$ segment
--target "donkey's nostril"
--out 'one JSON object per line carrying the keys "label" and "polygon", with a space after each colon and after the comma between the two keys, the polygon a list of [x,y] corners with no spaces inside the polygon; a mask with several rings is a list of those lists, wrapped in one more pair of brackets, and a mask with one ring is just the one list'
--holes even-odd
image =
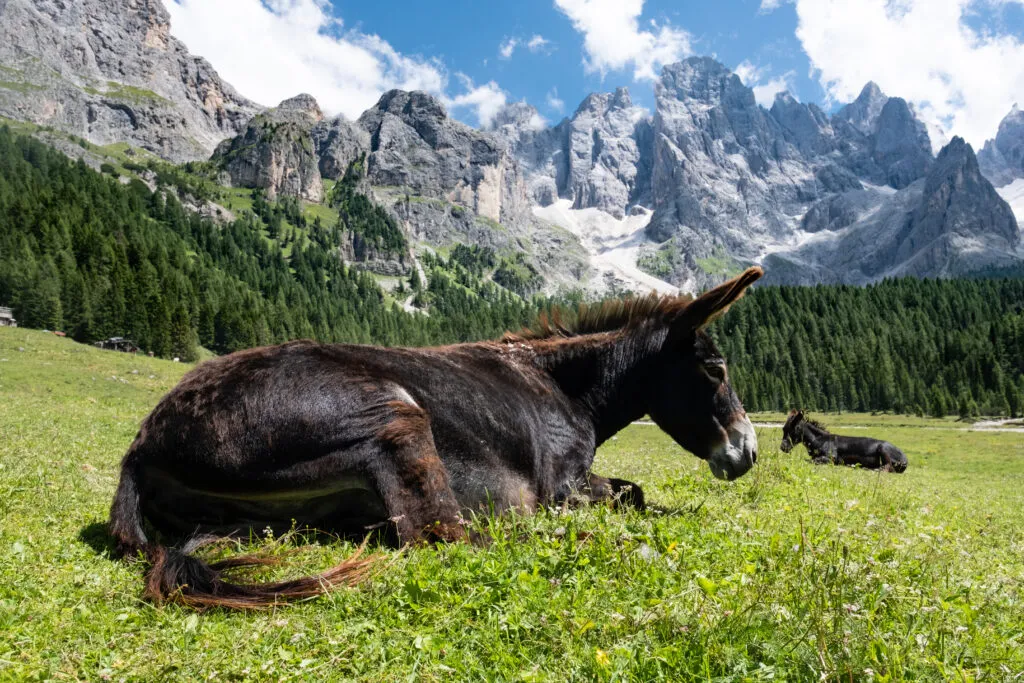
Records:
{"label": "donkey's nostril", "polygon": [[752,463],[756,463],[757,461],[757,453],[756,449],[751,451],[751,459]]}

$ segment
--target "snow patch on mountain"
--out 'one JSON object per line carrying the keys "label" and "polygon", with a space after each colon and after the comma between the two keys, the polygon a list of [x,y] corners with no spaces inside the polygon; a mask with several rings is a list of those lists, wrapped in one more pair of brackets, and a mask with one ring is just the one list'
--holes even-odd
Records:
{"label": "snow patch on mountain", "polygon": [[636,214],[617,218],[597,208],[572,209],[572,200],[560,199],[547,206],[534,206],[533,211],[535,217],[563,228],[577,236],[591,255],[591,265],[598,272],[590,281],[588,288],[595,293],[608,293],[615,290],[654,291],[669,294],[679,293],[680,289],[637,268],[637,260],[642,248],[652,245],[644,234],[652,214],[649,210],[638,209]]}
{"label": "snow patch on mountain", "polygon": [[1019,226],[1024,230],[1024,178],[1017,178],[1011,183],[997,189],[998,194],[1009,204],[1017,220]]}

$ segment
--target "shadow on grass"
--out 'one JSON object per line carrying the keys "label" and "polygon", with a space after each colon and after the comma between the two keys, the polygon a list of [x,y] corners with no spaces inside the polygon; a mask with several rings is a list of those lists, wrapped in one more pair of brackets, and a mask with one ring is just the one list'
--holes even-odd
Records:
{"label": "shadow on grass", "polygon": [[79,531],[78,540],[92,548],[96,554],[112,558],[116,555],[116,544],[114,539],[109,532],[107,522],[95,522],[85,526]]}
{"label": "shadow on grass", "polygon": [[[357,532],[336,533],[315,529],[294,529],[281,534],[277,541],[284,541],[296,547],[313,544],[328,545],[340,542],[365,543],[368,549],[393,549],[399,547],[397,533],[391,524],[372,529],[367,529]],[[157,543],[180,548],[190,553],[196,549],[222,541],[249,543],[258,543],[263,539],[254,529],[222,535],[206,535],[175,537],[157,537]],[[98,555],[113,559],[119,557],[116,541],[109,532],[108,523],[98,521],[86,525],[79,530],[78,540],[88,546]]]}

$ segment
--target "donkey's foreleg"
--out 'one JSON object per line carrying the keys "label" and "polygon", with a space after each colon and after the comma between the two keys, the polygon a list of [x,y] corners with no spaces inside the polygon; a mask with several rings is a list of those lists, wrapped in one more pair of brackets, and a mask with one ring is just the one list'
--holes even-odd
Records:
{"label": "donkey's foreleg", "polygon": [[448,473],[436,451],[428,415],[417,405],[401,401],[393,401],[388,404],[390,419],[376,433],[376,442],[381,448],[380,458],[375,458],[371,466],[381,495],[388,510],[390,520],[396,525],[400,541],[405,544],[426,540],[458,541],[466,538],[458,503],[450,485]]}
{"label": "donkey's foreleg", "polygon": [[617,506],[626,505],[642,510],[646,508],[644,494],[640,486],[627,480],[603,477],[589,473],[586,493],[592,503],[610,501]]}

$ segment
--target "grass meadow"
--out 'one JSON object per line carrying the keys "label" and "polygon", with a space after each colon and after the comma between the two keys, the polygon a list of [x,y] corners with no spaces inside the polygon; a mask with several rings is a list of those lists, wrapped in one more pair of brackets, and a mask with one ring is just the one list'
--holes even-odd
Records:
{"label": "grass meadow", "polygon": [[[602,507],[476,520],[494,539],[486,549],[464,545],[372,550],[381,560],[366,583],[319,599],[262,612],[237,613],[154,606],[140,600],[143,565],[111,561],[103,526],[118,477],[118,463],[144,416],[188,366],[92,349],[42,332],[0,328],[0,680],[231,681],[297,680],[450,681],[456,680],[943,681],[1024,681],[1024,434],[964,431],[961,423],[894,416],[823,416],[826,424],[869,426],[860,432],[891,440],[907,452],[911,465],[904,476],[810,465],[801,446],[786,456],[779,451],[780,429],[759,428],[760,462],[747,476],[731,484],[714,480],[705,464],[684,452],[654,426],[633,425],[599,450],[595,471],[641,482],[653,510],[621,512]],[[319,571],[355,551],[348,543],[295,544],[291,539],[259,539],[253,545],[288,557],[281,567],[256,575],[259,579]]]}

